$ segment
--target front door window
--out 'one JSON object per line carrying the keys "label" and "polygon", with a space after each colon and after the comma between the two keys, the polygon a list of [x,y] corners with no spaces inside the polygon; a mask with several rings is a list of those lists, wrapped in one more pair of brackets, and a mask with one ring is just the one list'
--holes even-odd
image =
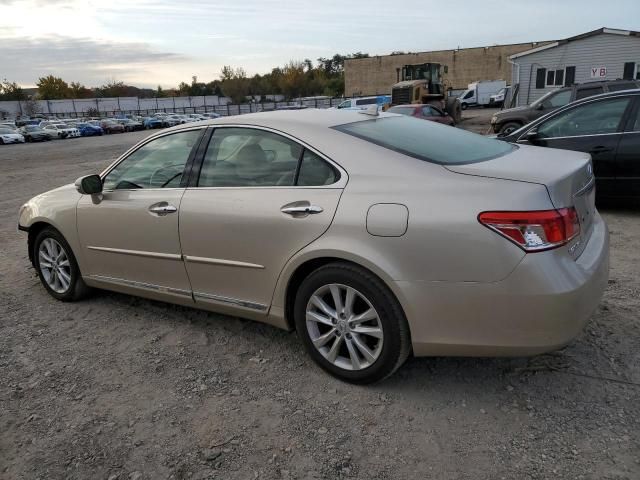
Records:
{"label": "front door window", "polygon": [[193,149],[196,145],[202,133],[202,128],[168,135],[157,138],[145,144],[122,161],[106,175],[103,181],[103,190],[164,188],[176,188],[180,186],[183,172],[188,159]]}
{"label": "front door window", "polygon": [[609,134],[617,132],[621,119],[630,101],[627,97],[611,100],[594,102],[579,106],[564,112],[541,124],[538,128],[538,136],[542,138],[567,137],[587,135]]}

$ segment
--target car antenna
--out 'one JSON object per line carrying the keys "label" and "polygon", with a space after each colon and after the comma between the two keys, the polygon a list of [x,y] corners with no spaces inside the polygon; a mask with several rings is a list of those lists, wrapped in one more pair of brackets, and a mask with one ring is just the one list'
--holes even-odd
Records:
{"label": "car antenna", "polygon": [[370,106],[365,110],[361,110],[357,113],[359,113],[372,116],[379,116],[379,111],[378,106],[379,105],[375,104]]}

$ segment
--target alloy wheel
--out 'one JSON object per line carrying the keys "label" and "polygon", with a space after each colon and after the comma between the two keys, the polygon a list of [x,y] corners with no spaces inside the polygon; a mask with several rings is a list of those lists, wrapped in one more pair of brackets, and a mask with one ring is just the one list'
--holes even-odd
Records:
{"label": "alloy wheel", "polygon": [[322,286],[311,295],[306,307],[306,325],[309,336],[314,346],[323,357],[337,367],[347,370],[362,370],[374,364],[381,354],[384,338],[384,334],[380,318],[376,310],[368,299],[356,289],[346,285],[334,283]]}
{"label": "alloy wheel", "polygon": [[49,236],[41,242],[38,251],[38,263],[44,280],[51,290],[57,293],[62,294],[68,290],[71,284],[71,264],[67,253],[59,242]]}

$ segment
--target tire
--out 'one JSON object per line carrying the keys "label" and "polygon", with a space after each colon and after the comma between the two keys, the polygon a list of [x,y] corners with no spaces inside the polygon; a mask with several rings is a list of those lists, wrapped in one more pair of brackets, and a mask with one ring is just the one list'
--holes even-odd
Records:
{"label": "tire", "polygon": [[[294,318],[297,331],[307,352],[320,367],[341,380],[356,384],[367,384],[385,379],[396,371],[406,360],[411,350],[410,333],[402,308],[392,293],[381,280],[369,272],[355,265],[340,262],[326,265],[317,269],[304,279],[296,294],[294,309]],[[334,294],[337,288],[342,304],[347,304],[347,291],[351,289],[353,301],[350,316],[348,307],[341,310],[347,314],[341,317],[335,313]],[[354,318],[372,310],[374,318],[353,324],[348,318]],[[331,316],[318,307],[317,298],[335,314]],[[307,321],[308,312],[323,321]],[[338,353],[331,359],[332,350]],[[368,327],[370,333],[361,333]],[[372,329],[376,329],[376,335],[372,335]],[[319,347],[314,346],[314,338]],[[323,344],[319,344],[323,339],[327,339]]]}
{"label": "tire", "polygon": [[517,129],[518,129],[522,126],[520,123],[516,122],[507,122],[500,127],[500,129],[499,133],[502,135],[508,135]]}
{"label": "tire", "polygon": [[2,138],[0,138],[0,145],[4,145],[4,142]]}
{"label": "tire", "polygon": [[[84,282],[74,255],[70,247],[62,235],[55,228],[47,227],[38,233],[33,244],[33,253],[34,265],[41,282],[50,295],[57,299],[65,302],[76,301],[86,296],[90,290]],[[54,264],[50,261],[56,254],[60,263],[55,268],[59,273],[53,274],[54,270],[46,267],[45,264]],[[62,249],[64,256],[58,255]]]}

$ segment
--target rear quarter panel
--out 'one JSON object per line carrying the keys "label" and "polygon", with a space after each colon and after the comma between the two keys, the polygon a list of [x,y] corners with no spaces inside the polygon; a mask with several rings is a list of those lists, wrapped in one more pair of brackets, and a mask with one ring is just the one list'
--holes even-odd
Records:
{"label": "rear quarter panel", "polygon": [[[393,282],[401,281],[462,282],[495,282],[507,277],[524,257],[524,251],[479,223],[476,218],[480,212],[490,210],[529,209],[542,209],[553,208],[544,185],[477,177],[450,172],[441,166],[412,158],[360,141],[357,147],[347,148],[342,152],[349,158],[337,159],[349,171],[349,182],[345,189],[331,226],[324,235],[295,255],[286,265],[275,292],[274,305],[283,305],[287,280],[299,265],[312,258],[327,256],[353,261],[373,271],[394,290]],[[409,211],[407,232],[399,237],[382,237],[369,234],[366,227],[367,210],[376,203],[392,203],[405,205]],[[350,169],[348,163],[366,162],[366,168],[358,167]],[[402,292],[395,292],[400,298]]]}

